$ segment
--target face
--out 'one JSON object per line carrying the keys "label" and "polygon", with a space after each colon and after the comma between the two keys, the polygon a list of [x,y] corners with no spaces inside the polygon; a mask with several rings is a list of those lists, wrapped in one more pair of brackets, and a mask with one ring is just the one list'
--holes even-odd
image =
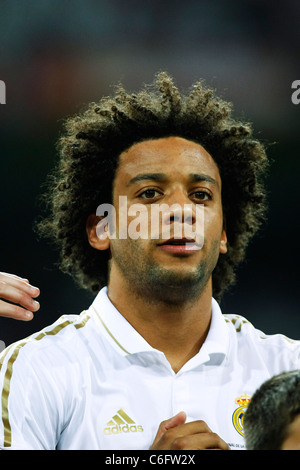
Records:
{"label": "face", "polygon": [[[115,177],[113,192],[117,219],[120,216],[122,222],[120,196],[126,196],[127,210],[138,203],[142,209],[140,218],[141,226],[146,216],[148,223],[148,237],[135,239],[130,236],[120,240],[117,223],[117,237],[110,240],[111,260],[110,282],[114,282],[115,277],[121,276],[142,295],[149,300],[159,298],[168,302],[179,302],[198,294],[211,283],[211,275],[220,254],[226,252],[226,234],[223,228],[223,220],[221,194],[221,180],[218,169],[213,159],[201,145],[178,137],[170,137],[146,141],[136,144],[120,155],[119,165]],[[202,222],[201,231],[204,235],[204,243],[202,247],[197,236],[197,206],[202,208]],[[162,212],[158,224],[153,229],[153,210],[159,206],[167,209]],[[129,228],[135,222],[129,212],[125,225]],[[189,227],[195,233],[187,238],[185,228]]]}
{"label": "face", "polygon": [[298,415],[290,425],[289,425],[287,437],[285,439],[281,448],[281,450],[300,450],[300,415]]}

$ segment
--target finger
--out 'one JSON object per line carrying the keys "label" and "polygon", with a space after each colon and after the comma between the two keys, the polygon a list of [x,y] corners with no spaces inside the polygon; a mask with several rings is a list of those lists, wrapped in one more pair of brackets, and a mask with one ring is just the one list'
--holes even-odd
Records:
{"label": "finger", "polygon": [[186,413],[182,411],[181,411],[174,416],[162,422],[161,422],[151,448],[151,450],[161,438],[164,434],[168,430],[185,423],[186,419]]}
{"label": "finger", "polygon": [[0,316],[4,317],[11,318],[18,320],[28,321],[32,319],[33,317],[33,313],[19,306],[14,304],[10,304],[1,300],[0,301]]}
{"label": "finger", "polygon": [[230,448],[226,442],[217,434],[212,432],[202,432],[200,433],[187,435],[174,439],[171,445],[170,450],[230,450]]}
{"label": "finger", "polygon": [[168,426],[168,422],[172,420],[172,418],[162,423],[159,429],[153,445],[156,445],[158,449],[171,449],[174,441],[178,439],[200,433],[206,433],[211,431],[207,424],[202,420],[193,421],[188,423],[178,423],[176,427],[174,426]]}
{"label": "finger", "polygon": [[24,282],[29,283],[29,280],[27,278],[23,278],[19,276],[9,273],[4,272],[0,272],[0,279],[10,278],[18,280]]}
{"label": "finger", "polygon": [[2,272],[4,271],[0,271],[0,276],[4,276],[11,277],[15,279],[19,279],[20,281],[24,281],[29,282],[29,280],[28,279],[24,277],[18,276],[16,274],[6,273]]}
{"label": "finger", "polygon": [[[27,278],[23,278],[19,276],[9,273],[4,272],[0,272],[0,280],[2,280],[9,283],[12,283],[16,281],[19,285],[29,284],[29,280]],[[32,287],[34,287],[33,285]]]}
{"label": "finger", "polygon": [[[31,297],[34,291],[31,286],[27,285],[21,288],[16,288],[4,281],[0,281],[0,298],[16,303],[24,307],[28,310],[33,311],[37,311],[40,307],[39,303]],[[36,296],[37,292],[34,295]]]}
{"label": "finger", "polygon": [[[37,287],[30,285],[28,280],[26,279],[21,278],[17,276],[6,273],[0,272],[0,282],[14,287],[23,291],[32,297],[37,297],[40,293],[40,291]],[[1,297],[1,292],[0,295]]]}
{"label": "finger", "polygon": [[181,424],[177,426],[166,430],[159,439],[154,442],[153,450],[170,450],[183,449],[187,450],[208,449],[229,449],[228,445],[216,434],[212,432],[206,423],[202,420],[198,420],[187,423]]}

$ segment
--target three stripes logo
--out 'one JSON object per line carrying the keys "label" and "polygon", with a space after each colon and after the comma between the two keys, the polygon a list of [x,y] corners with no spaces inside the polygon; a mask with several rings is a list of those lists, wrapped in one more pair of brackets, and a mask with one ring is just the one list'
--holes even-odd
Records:
{"label": "three stripes logo", "polygon": [[123,433],[138,432],[143,432],[143,427],[140,425],[136,425],[136,423],[125,413],[123,409],[117,410],[117,412],[107,424],[107,425],[104,429],[104,433],[107,435]]}

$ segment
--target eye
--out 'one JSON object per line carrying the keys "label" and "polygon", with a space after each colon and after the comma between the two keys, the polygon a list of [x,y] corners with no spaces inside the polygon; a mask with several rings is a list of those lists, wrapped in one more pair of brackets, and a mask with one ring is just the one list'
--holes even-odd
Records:
{"label": "eye", "polygon": [[201,190],[202,191],[197,191],[192,194],[193,197],[198,200],[203,202],[212,199],[212,196],[210,192]]}
{"label": "eye", "polygon": [[155,198],[161,194],[155,189],[154,189],[151,188],[146,190],[141,193],[140,193],[139,197],[145,199],[151,199]]}

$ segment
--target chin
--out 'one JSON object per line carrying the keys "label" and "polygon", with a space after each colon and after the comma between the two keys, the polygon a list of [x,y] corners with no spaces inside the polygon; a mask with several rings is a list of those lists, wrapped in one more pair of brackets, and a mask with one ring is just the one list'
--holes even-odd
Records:
{"label": "chin", "polygon": [[168,270],[164,269],[160,271],[159,275],[149,278],[147,284],[148,297],[155,301],[159,300],[171,304],[178,304],[193,300],[194,298],[199,296],[207,286],[210,276],[206,276],[200,273],[196,270],[191,271],[175,270]]}

